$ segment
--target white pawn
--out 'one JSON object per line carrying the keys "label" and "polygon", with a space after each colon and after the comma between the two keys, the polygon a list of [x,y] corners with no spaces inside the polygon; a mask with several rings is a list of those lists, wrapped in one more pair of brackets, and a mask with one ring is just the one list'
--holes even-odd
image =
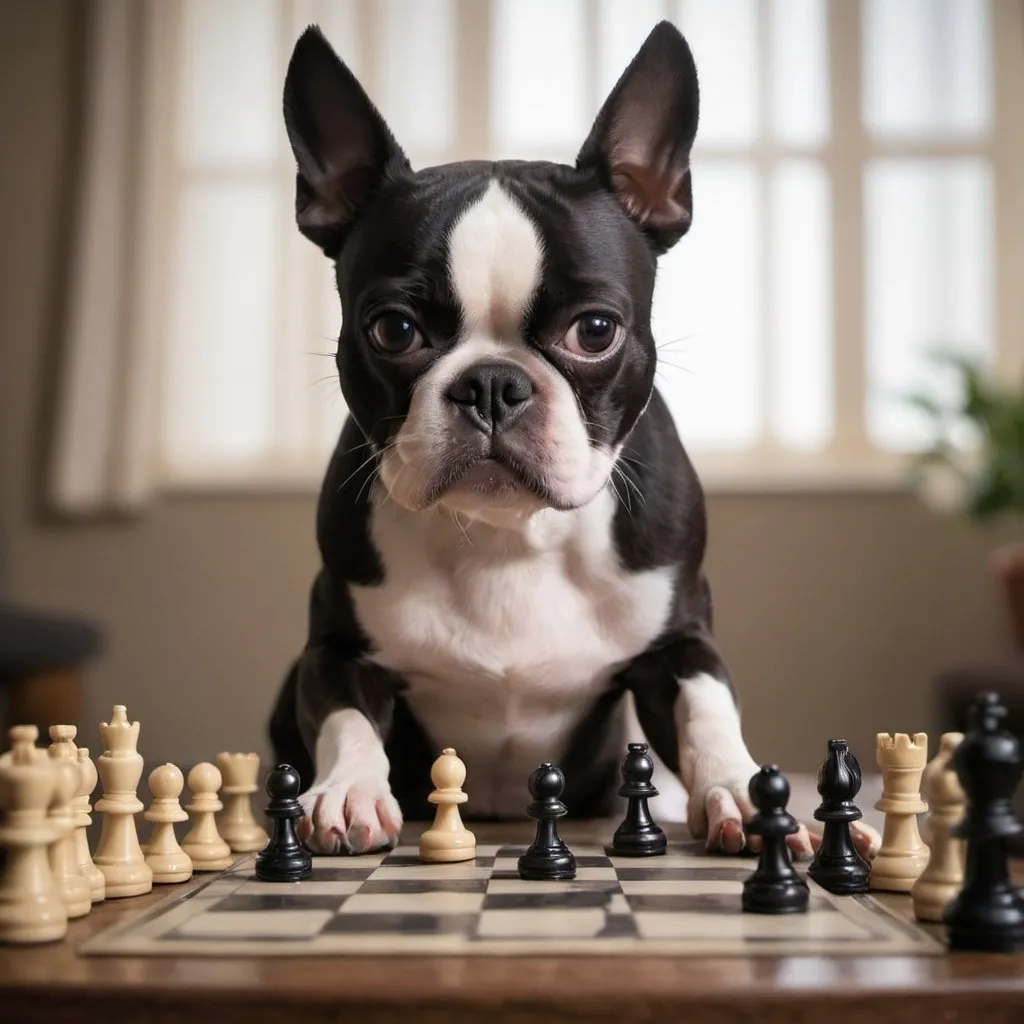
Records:
{"label": "white pawn", "polygon": [[198,872],[226,870],[235,862],[230,847],[218,833],[215,815],[223,806],[217,795],[222,782],[221,773],[214,763],[202,762],[193,767],[188,774],[188,786],[193,795],[191,803],[186,806],[193,819],[193,825],[181,844],[183,849],[191,859],[194,871]]}
{"label": "white pawn", "polygon": [[152,891],[152,871],[145,862],[136,831],[135,814],[144,809],[136,794],[143,768],[143,759],[137,750],[139,722],[129,723],[124,705],[116,705],[110,722],[99,725],[105,748],[97,765],[104,792],[94,809],[104,815],[100,840],[93,860],[105,877],[105,894],[107,898],[122,898],[140,895]]}
{"label": "white pawn", "polygon": [[94,904],[105,900],[105,876],[93,862],[89,846],[87,829],[91,823],[91,810],[90,797],[97,784],[98,777],[97,769],[89,756],[89,748],[79,747],[76,752],[80,770],[81,783],[72,806],[76,815],[75,846],[76,858],[81,872],[90,885],[91,899]]}
{"label": "white pawn", "polygon": [[51,819],[60,822],[66,833],[56,840],[50,850],[51,867],[66,904],[69,918],[84,916],[92,907],[91,883],[82,873],[78,860],[77,838],[78,824],[75,801],[82,784],[82,774],[74,741],[77,731],[75,725],[54,725],[48,729],[51,742],[48,752],[50,759],[71,765],[72,773],[66,776],[74,779],[69,792],[64,794],[61,779],[55,792],[55,801],[50,810]]}
{"label": "white pawn", "polygon": [[190,857],[179,845],[174,832],[174,823],[187,820],[188,815],[181,807],[179,799],[184,787],[184,777],[178,766],[168,763],[154,769],[149,776],[148,781],[153,800],[143,817],[154,824],[145,858],[153,873],[153,882],[161,884],[172,884],[186,881],[192,877],[193,869]]}
{"label": "white pawn", "polygon": [[10,746],[9,750],[0,755],[0,764],[8,763],[12,758],[15,752],[19,750],[27,751],[30,757],[46,757],[46,751],[36,746],[39,735],[39,731],[36,725],[14,725],[9,728],[8,735]]}
{"label": "white pawn", "polygon": [[265,830],[258,825],[252,810],[251,797],[258,789],[259,756],[254,753],[235,753],[221,752],[216,755],[216,763],[222,775],[223,785],[220,792],[224,798],[224,809],[217,819],[218,831],[234,853],[259,852],[265,847],[269,839]]}
{"label": "white pawn", "polygon": [[74,814],[71,804],[80,782],[80,775],[77,763],[54,757],[54,769],[57,774],[52,801],[49,811],[49,819],[58,831],[58,835],[50,848],[50,866],[53,877],[64,903],[68,919],[74,919],[88,914],[92,907],[91,887],[79,870],[74,848]]}
{"label": "white pawn", "polygon": [[943,921],[943,909],[962,888],[964,873],[964,841],[951,835],[951,828],[964,817],[966,798],[951,762],[956,749],[963,738],[963,733],[951,732],[941,735],[939,750],[935,757],[926,767],[923,774],[922,791],[932,810],[925,823],[930,854],[927,866],[912,888],[911,893],[916,918],[926,921]]}
{"label": "white pawn", "polygon": [[[67,933],[68,918],[65,904],[50,867],[48,849],[60,833],[60,826],[48,818],[47,811],[53,800],[59,774],[56,763],[52,762],[31,743],[24,742],[24,733],[0,761],[0,848],[5,854],[0,880],[0,943],[35,944],[61,940]],[[30,729],[38,737],[38,730],[34,726],[13,728]]]}
{"label": "white pawn", "polygon": [[476,854],[476,842],[474,834],[463,826],[458,805],[467,801],[468,797],[462,789],[466,776],[466,767],[453,748],[445,748],[432,766],[431,779],[435,789],[428,797],[429,802],[438,805],[433,826],[421,834],[419,847],[420,859],[430,863],[457,862],[472,859]]}

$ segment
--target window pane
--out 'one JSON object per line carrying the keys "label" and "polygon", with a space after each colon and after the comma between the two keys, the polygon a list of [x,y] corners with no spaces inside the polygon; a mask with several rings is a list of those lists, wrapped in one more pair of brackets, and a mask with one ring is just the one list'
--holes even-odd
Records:
{"label": "window pane", "polygon": [[455,136],[456,112],[456,52],[454,3],[450,0],[382,0],[373,7],[378,16],[377,59],[380,65],[381,92],[377,98],[382,112],[414,164],[450,149]]}
{"label": "window pane", "polygon": [[620,0],[600,0],[598,10],[598,39],[597,96],[593,98],[593,113],[595,117],[599,107],[634,57],[649,33],[664,15],[665,7],[663,0],[631,0],[625,3]]}
{"label": "window pane", "polygon": [[760,55],[758,44],[758,7],[754,0],[679,0],[677,23],[687,39],[693,52],[700,82],[701,113],[696,145],[735,145],[753,142],[759,133],[758,103]]}
{"label": "window pane", "polygon": [[755,169],[745,162],[696,162],[694,171],[695,215],[693,229],[661,259],[654,304],[654,334],[659,347],[658,387],[667,400],[685,443],[695,448],[740,449],[752,445],[761,434],[762,398],[760,234],[761,196]]}
{"label": "window pane", "polygon": [[495,0],[492,16],[491,100],[493,141],[498,157],[526,158],[553,150],[564,153],[563,160],[572,161],[583,142],[596,110],[590,110],[587,83],[585,12],[583,0]]}
{"label": "window pane", "polygon": [[[335,364],[331,358],[318,358],[313,361],[316,365],[315,379],[329,375],[330,380],[315,384],[311,390],[315,397],[317,433],[326,451],[332,450],[338,438],[347,410],[337,377]],[[342,312],[334,276],[334,266],[329,261],[321,260],[322,267],[315,280],[317,294],[319,298],[316,342],[318,352],[333,353],[337,350],[342,323]]]}
{"label": "window pane", "polygon": [[833,347],[832,288],[831,196],[827,175],[819,164],[809,161],[788,161],[779,166],[771,180],[770,300],[772,304],[772,423],[775,435],[788,448],[800,450],[822,449],[830,440],[833,423],[832,357]]}
{"label": "window pane", "polygon": [[825,0],[772,0],[768,8],[769,26],[771,81],[771,117],[773,134],[779,141],[797,145],[819,145],[826,141],[829,131],[829,83]]}
{"label": "window pane", "polygon": [[271,446],[273,429],[274,343],[277,333],[278,236],[280,201],[275,185],[233,181],[200,181],[185,188],[178,207],[177,251],[171,283],[163,417],[164,456],[172,467],[195,468],[224,459],[236,460],[257,459]]}
{"label": "window pane", "polygon": [[180,159],[190,165],[272,161],[279,141],[281,91],[277,46],[279,4],[274,0],[185,0],[182,9],[183,20],[178,137]]}
{"label": "window pane", "polygon": [[[867,167],[865,182],[868,394],[867,411],[869,437],[884,449],[907,450],[927,441],[926,423],[902,404],[899,396],[919,387],[943,388],[943,381],[929,364],[925,352],[939,346],[990,357],[993,349],[992,180],[990,165],[981,159],[878,160]],[[941,389],[936,396],[956,397]]]}
{"label": "window pane", "polygon": [[870,132],[882,137],[917,138],[950,138],[979,136],[990,128],[992,58],[988,0],[864,0],[863,9],[863,117]]}

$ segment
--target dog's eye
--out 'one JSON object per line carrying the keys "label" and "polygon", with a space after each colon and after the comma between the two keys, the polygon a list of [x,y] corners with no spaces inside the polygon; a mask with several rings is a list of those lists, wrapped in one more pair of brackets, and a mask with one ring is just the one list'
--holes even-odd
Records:
{"label": "dog's eye", "polygon": [[616,321],[607,316],[599,314],[586,314],[575,321],[563,339],[563,343],[568,350],[574,354],[584,356],[594,356],[603,354],[613,347],[618,338],[620,329]]}
{"label": "dog's eye", "polygon": [[382,351],[389,354],[404,354],[422,347],[424,339],[416,324],[405,315],[397,312],[389,312],[381,315],[371,324],[369,333],[375,345]]}

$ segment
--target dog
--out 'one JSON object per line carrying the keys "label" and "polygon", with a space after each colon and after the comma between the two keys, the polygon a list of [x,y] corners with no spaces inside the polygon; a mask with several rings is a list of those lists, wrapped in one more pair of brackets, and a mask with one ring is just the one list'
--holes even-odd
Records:
{"label": "dog", "polygon": [[[704,568],[706,522],[703,490],[654,381],[658,354],[650,323],[657,260],[685,236],[694,218],[690,157],[698,126],[699,82],[689,45],[671,22],[660,22],[651,32],[604,102],[573,165],[527,161],[463,162],[415,170],[363,88],[314,25],[297,39],[284,82],[284,120],[296,164],[296,220],[299,231],[334,262],[343,320],[335,363],[349,413],[322,483],[316,533],[323,563],[312,586],[307,644],[288,674],[270,719],[275,756],[298,767],[303,780],[301,836],[315,853],[357,853],[396,844],[403,817],[429,818],[430,765],[442,747],[453,746],[468,767],[471,819],[523,817],[527,776],[540,761],[557,761],[567,777],[564,800],[575,816],[598,817],[614,809],[628,694],[648,743],[688,791],[688,826],[712,850],[738,852],[747,844],[742,822],[752,813],[747,784],[758,769],[743,738],[734,683],[712,633],[712,592]],[[798,856],[812,850],[805,828],[790,839]]]}

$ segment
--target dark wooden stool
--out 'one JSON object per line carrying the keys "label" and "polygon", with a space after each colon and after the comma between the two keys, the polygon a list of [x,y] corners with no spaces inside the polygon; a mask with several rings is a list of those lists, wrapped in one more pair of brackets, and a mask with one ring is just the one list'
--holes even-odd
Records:
{"label": "dark wooden stool", "polygon": [[44,738],[50,725],[58,723],[77,724],[82,713],[82,669],[101,649],[102,639],[99,629],[91,623],[77,618],[33,611],[0,601],[0,691],[5,699],[5,734],[0,740],[0,748],[6,747],[6,729],[15,724],[35,724]]}

